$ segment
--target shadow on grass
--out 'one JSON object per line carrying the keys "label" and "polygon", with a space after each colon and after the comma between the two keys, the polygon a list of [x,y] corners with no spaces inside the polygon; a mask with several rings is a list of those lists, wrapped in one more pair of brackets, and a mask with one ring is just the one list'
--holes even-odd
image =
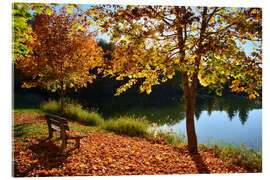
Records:
{"label": "shadow on grass", "polygon": [[65,149],[63,152],[60,147],[60,146],[56,145],[55,142],[61,139],[52,140],[48,140],[48,138],[44,139],[39,139],[39,142],[28,147],[33,152],[33,156],[30,158],[36,160],[28,169],[23,172],[19,172],[16,163],[14,163],[14,176],[17,177],[24,177],[28,175],[35,169],[39,169],[50,170],[53,168],[57,168],[67,162],[67,159],[76,148]]}

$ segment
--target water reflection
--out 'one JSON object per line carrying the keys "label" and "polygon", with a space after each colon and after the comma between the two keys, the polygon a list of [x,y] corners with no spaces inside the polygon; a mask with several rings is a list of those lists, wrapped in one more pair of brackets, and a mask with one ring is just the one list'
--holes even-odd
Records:
{"label": "water reflection", "polygon": [[248,118],[249,111],[253,110],[254,109],[261,109],[261,105],[260,102],[252,101],[251,101],[247,99],[236,97],[238,98],[220,98],[214,97],[216,98],[208,97],[200,97],[196,99],[196,101],[195,116],[197,120],[200,118],[201,112],[206,110],[208,112],[208,116],[211,116],[212,112],[215,111],[224,111],[228,114],[228,119],[231,120],[237,115],[238,115],[239,119],[243,125],[245,124]]}
{"label": "water reflection", "polygon": [[[226,141],[238,144],[242,142],[257,148],[261,148],[261,122],[262,120],[261,101],[251,101],[245,98],[235,97],[221,98],[217,97],[201,96],[196,99],[196,105],[194,114],[195,118],[195,126],[199,142],[199,143],[203,143],[207,142],[209,137],[219,141]],[[110,98],[98,97],[85,106],[98,108],[100,113],[107,119],[127,115],[138,117],[146,117],[151,122],[167,128],[172,128],[174,132],[179,133],[180,130],[184,135],[186,130],[185,123],[185,111],[184,100],[180,98],[172,100],[166,96],[160,96],[158,99],[150,96],[141,97],[131,96],[122,96],[120,97],[114,97]]]}
{"label": "water reflection", "polygon": [[[225,111],[230,121],[235,117],[238,116],[238,118],[243,126],[247,122],[249,112],[254,109],[262,109],[260,104],[250,100],[242,98],[232,98],[234,99],[226,98],[218,98],[206,97],[204,98],[200,97],[196,99],[196,105],[194,115],[196,120],[198,121],[203,111],[207,111],[208,116],[210,117],[214,111]],[[121,114],[135,114],[141,116],[145,116],[152,122],[157,123],[161,125],[165,124],[170,125],[176,124],[185,119],[184,101],[180,100],[177,105],[169,106],[161,108],[142,108],[130,109],[126,112]]]}
{"label": "water reflection", "polygon": [[[217,142],[227,142],[237,144],[243,143],[254,148],[256,150],[260,150],[262,142],[262,115],[261,104],[260,102],[250,101],[248,99],[238,98],[221,98],[201,97],[196,100],[195,117],[196,117],[195,126],[199,143],[205,143],[209,142],[209,138]],[[186,132],[185,119],[171,125],[166,124],[161,127],[166,129],[168,128],[172,129],[176,133],[180,131],[185,134]]]}
{"label": "water reflection", "polygon": [[[173,125],[185,119],[185,113],[184,100],[180,98],[174,100],[164,97],[157,98],[147,97],[140,98],[134,97],[119,97],[103,98],[93,99],[92,103],[85,105],[99,109],[105,118],[105,119],[127,115],[133,115],[139,117],[145,116],[149,121],[162,125],[166,124],[169,125]],[[207,111],[208,116],[210,117],[214,111],[225,111],[227,115],[229,121],[232,121],[236,115],[241,122],[244,126],[247,120],[249,112],[254,109],[261,109],[261,102],[251,101],[245,98],[235,97],[225,98],[205,96],[199,96],[196,100],[195,110],[194,115],[197,122],[200,118],[203,111]]]}

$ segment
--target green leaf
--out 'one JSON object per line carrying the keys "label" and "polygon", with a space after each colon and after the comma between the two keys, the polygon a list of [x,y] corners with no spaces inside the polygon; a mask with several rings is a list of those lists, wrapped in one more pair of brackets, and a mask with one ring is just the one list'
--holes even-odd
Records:
{"label": "green leaf", "polygon": [[44,8],[44,4],[40,4],[36,5],[33,9],[39,14],[41,14],[45,7]]}
{"label": "green leaf", "polygon": [[78,29],[79,25],[80,24],[77,23],[73,24],[72,29],[73,30],[74,30]]}
{"label": "green leaf", "polygon": [[46,11],[47,14],[50,15],[54,12],[53,11],[51,8],[47,8]]}

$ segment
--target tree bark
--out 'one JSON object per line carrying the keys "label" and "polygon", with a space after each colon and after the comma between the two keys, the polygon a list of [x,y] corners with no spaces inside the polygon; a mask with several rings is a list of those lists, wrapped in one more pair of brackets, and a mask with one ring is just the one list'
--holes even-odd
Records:
{"label": "tree bark", "polygon": [[[207,7],[203,7],[202,18],[202,23],[200,31],[200,35],[198,43],[198,48],[196,51],[197,58],[196,56],[194,67],[195,71],[190,75],[187,74],[187,70],[183,72],[182,73],[182,78],[184,93],[185,103],[186,123],[186,127],[188,143],[188,148],[190,152],[197,153],[197,138],[195,130],[194,121],[194,114],[196,97],[198,81],[198,76],[199,68],[203,47],[202,42],[204,38],[204,34],[206,30],[208,21],[210,20],[210,17],[207,21]],[[186,63],[185,56],[185,44],[187,37],[187,33],[186,24],[184,24],[184,26],[181,25],[178,30],[178,46],[180,54],[180,62],[182,63]],[[182,11],[176,5],[176,11],[179,12]],[[180,14],[178,14],[177,19],[181,19]],[[192,81],[189,81],[188,77],[190,77]],[[184,8],[183,10],[187,13],[186,9]],[[178,22],[182,24],[184,22]],[[209,16],[212,17],[213,15]]]}
{"label": "tree bark", "polygon": [[196,92],[195,83],[197,86],[197,82],[195,77],[194,80],[193,78],[191,88],[189,85],[188,78],[186,71],[182,73],[183,84],[185,103],[186,122],[186,127],[188,143],[188,147],[189,151],[193,153],[197,153],[197,138],[195,130],[194,121],[194,114],[195,102]]}
{"label": "tree bark", "polygon": [[63,82],[61,82],[61,88],[59,93],[60,99],[60,113],[63,114],[64,114],[64,89]]}
{"label": "tree bark", "polygon": [[60,108],[61,106],[60,113],[63,114],[64,112],[64,96],[62,92],[60,94]]}

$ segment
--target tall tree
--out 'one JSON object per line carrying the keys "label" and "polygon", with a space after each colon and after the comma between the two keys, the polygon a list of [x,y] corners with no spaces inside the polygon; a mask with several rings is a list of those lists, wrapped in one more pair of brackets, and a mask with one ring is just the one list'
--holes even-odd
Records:
{"label": "tall tree", "polygon": [[102,64],[103,57],[102,49],[97,44],[94,39],[95,37],[95,33],[90,32],[84,18],[78,13],[67,13],[66,9],[64,8],[58,11],[54,10],[50,15],[44,11],[40,14],[36,14],[32,23],[32,29],[31,36],[34,40],[25,42],[29,50],[29,55],[18,58],[18,66],[25,75],[33,77],[31,81],[24,82],[23,87],[27,88],[32,87],[40,86],[53,92],[57,91],[60,97],[61,107],[61,112],[63,112],[64,106],[64,96],[67,88],[72,88],[76,89],[87,86],[87,83],[91,83],[95,79],[96,75],[90,73],[90,70],[95,68]]}
{"label": "tall tree", "polygon": [[12,23],[13,29],[12,27],[13,33],[12,31],[13,37],[13,44],[12,48],[13,52],[13,59],[15,63],[18,56],[23,56],[27,55],[29,51],[26,44],[25,45],[25,41],[31,41],[32,39],[29,33],[32,30],[28,23],[32,20],[33,16],[33,12],[34,13],[40,14],[42,11],[48,14],[52,14],[52,10],[49,4],[33,3],[13,3],[12,12]]}
{"label": "tall tree", "polygon": [[[129,79],[127,83],[118,88],[116,95],[118,95],[137,83],[139,78],[144,80],[140,87],[140,91],[150,94],[152,85],[157,85],[166,81],[174,76],[176,71],[180,71],[182,75],[182,86],[184,91],[186,118],[186,127],[189,151],[193,152],[197,152],[197,139],[194,126],[194,114],[195,100],[198,83],[216,90],[216,93],[220,95],[225,83],[229,81],[231,90],[237,92],[246,92],[251,99],[259,96],[262,85],[262,51],[261,47],[262,29],[262,10],[258,8],[238,8],[167,6],[94,6],[85,11],[86,14],[91,14],[104,32],[109,32],[116,45],[114,52],[112,61],[105,63],[107,69],[103,74],[115,76],[118,80]],[[254,47],[253,50],[245,51],[245,44]]]}

